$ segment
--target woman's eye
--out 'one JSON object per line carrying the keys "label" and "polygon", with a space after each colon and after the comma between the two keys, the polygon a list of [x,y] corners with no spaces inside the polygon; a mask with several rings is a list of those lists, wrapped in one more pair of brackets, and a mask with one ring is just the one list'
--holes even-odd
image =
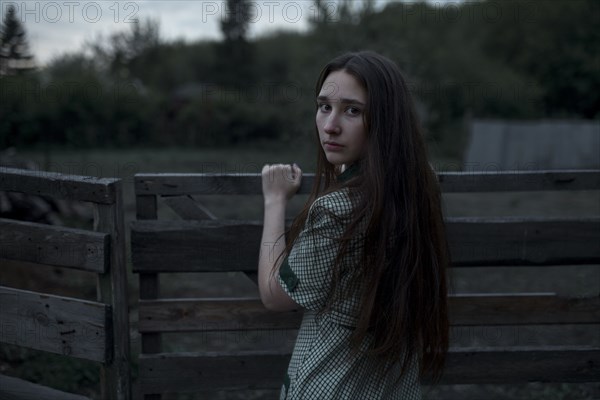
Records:
{"label": "woman's eye", "polygon": [[319,103],[318,106],[319,110],[323,112],[326,112],[330,110],[330,108],[329,104],[323,103]]}
{"label": "woman's eye", "polygon": [[361,111],[359,108],[354,107],[348,107],[346,110],[347,113],[351,115],[358,115],[362,112]]}

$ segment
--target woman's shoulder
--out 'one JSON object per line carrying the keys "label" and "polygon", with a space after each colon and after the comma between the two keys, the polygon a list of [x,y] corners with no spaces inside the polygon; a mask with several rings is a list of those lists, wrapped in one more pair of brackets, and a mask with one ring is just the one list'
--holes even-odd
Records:
{"label": "woman's shoulder", "polygon": [[352,200],[350,196],[350,192],[348,188],[341,188],[343,189],[336,190],[332,192],[326,193],[324,195],[320,196],[313,202],[312,207],[320,207],[329,209],[332,211],[341,210],[339,211],[348,210],[352,210]]}
{"label": "woman's shoulder", "polygon": [[338,190],[327,193],[317,198],[311,206],[310,213],[320,213],[324,211],[331,213],[339,217],[347,216],[353,213],[353,203],[348,188],[343,188]]}

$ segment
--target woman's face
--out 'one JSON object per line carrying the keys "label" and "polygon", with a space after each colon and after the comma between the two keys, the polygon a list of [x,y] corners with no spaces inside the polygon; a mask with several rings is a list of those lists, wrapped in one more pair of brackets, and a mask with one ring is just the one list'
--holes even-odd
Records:
{"label": "woman's face", "polygon": [[329,73],[323,84],[317,99],[318,108],[316,115],[316,123],[321,145],[329,162],[335,165],[346,164],[346,168],[355,161],[363,157],[367,146],[367,133],[364,120],[364,112],[367,101],[367,93],[365,89],[354,77],[342,70]]}

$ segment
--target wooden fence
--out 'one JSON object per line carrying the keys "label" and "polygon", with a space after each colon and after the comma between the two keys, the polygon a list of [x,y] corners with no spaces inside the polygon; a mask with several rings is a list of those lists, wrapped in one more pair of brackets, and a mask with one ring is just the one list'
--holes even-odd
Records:
{"label": "wooden fence", "polygon": [[[14,260],[37,264],[59,266],[97,274],[97,302],[0,286],[0,342],[97,362],[101,364],[101,399],[120,400],[131,400],[130,357],[127,285],[121,180],[117,179],[82,177],[55,173],[7,168],[0,168],[0,190],[63,199],[91,202],[94,208],[94,231],[6,219],[0,219],[0,260]],[[0,397],[11,399],[46,399],[77,400],[85,397],[66,393],[11,377],[0,375]]]}
{"label": "wooden fence", "polygon": [[[290,355],[290,349],[265,349],[176,353],[164,352],[160,335],[172,332],[191,332],[264,331],[298,329],[301,318],[300,312],[275,313],[264,309],[257,295],[251,298],[165,298],[160,296],[159,279],[161,273],[223,272],[242,271],[255,281],[262,226],[258,221],[218,220],[203,206],[193,200],[192,195],[261,195],[261,179],[259,174],[136,174],[137,221],[131,223],[133,272],[138,273],[140,282],[139,329],[141,336],[141,352],[139,361],[140,389],[146,399],[160,399],[160,393],[252,389],[277,389],[281,386]],[[600,264],[600,218],[447,218],[453,267],[498,266],[546,266],[565,265],[565,275],[571,265]],[[597,345],[583,346],[556,346],[460,347],[453,342],[442,384],[469,383],[567,382],[595,382],[600,380],[600,349]],[[452,295],[450,301],[451,322],[454,327],[468,326],[491,327],[556,324],[600,324],[600,297],[565,297],[550,293],[478,293],[466,295]],[[584,190],[600,190],[600,170],[485,173],[441,173],[439,178],[443,192],[579,191]],[[171,207],[183,220],[158,220],[159,201]],[[305,173],[299,193],[308,193],[315,177]]]}

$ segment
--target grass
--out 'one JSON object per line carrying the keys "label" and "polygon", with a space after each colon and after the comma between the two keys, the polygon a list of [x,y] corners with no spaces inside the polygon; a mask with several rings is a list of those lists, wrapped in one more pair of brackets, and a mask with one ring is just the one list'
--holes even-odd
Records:
{"label": "grass", "polygon": [[289,163],[296,162],[305,170],[314,170],[314,162],[310,143],[303,143],[298,140],[282,146],[267,142],[257,143],[252,146],[202,149],[203,148],[148,148],[97,150],[56,150],[46,153],[39,151],[21,151],[20,155],[36,162],[44,169],[58,172],[109,177],[118,177],[125,178],[140,172],[259,172],[264,163]]}

